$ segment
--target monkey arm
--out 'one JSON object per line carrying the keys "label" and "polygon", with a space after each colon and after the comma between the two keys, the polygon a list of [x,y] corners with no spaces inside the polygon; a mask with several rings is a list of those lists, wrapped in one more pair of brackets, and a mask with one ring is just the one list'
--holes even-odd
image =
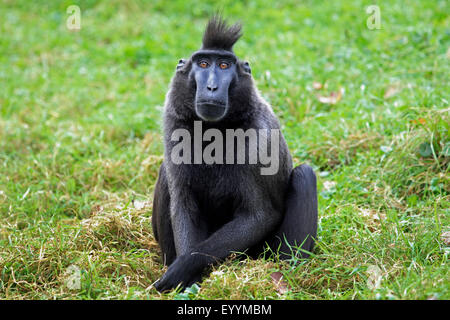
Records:
{"label": "monkey arm", "polygon": [[199,218],[199,210],[196,202],[186,195],[182,197],[176,197],[171,210],[171,219],[173,230],[174,241],[177,255],[177,257],[192,252],[193,247],[207,238],[207,227],[205,221]]}
{"label": "monkey arm", "polygon": [[[236,213],[236,218],[226,224],[205,240],[193,246],[192,251],[179,256],[168,269],[161,279],[155,285],[156,289],[160,291],[170,290],[180,284],[186,287],[200,280],[202,271],[209,265],[217,263],[223,260],[233,252],[241,252],[262,240],[276,225],[282,215],[268,209],[257,212],[248,212]],[[265,208],[271,208],[270,205]]]}
{"label": "monkey arm", "polygon": [[223,226],[204,241],[195,246],[191,254],[192,256],[201,255],[208,257],[206,264],[210,264],[218,262],[226,258],[231,252],[242,252],[264,239],[270,231],[272,231],[280,220],[281,214],[275,214],[273,210],[264,210],[264,211],[239,214],[234,219]]}

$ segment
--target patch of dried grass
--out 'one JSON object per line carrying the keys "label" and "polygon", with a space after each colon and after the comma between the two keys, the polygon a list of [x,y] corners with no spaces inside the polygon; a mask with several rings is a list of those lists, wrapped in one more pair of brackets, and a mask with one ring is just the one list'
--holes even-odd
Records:
{"label": "patch of dried grass", "polygon": [[[152,235],[150,211],[151,201],[146,201],[136,206],[132,203],[128,206],[109,203],[97,207],[90,217],[79,222],[72,219],[70,224],[64,220],[52,230],[49,238],[29,243],[19,241],[13,250],[0,254],[0,268],[3,272],[0,279],[3,288],[1,296],[8,298],[61,298],[74,297],[89,286],[101,288],[116,287],[118,292],[126,292],[131,287],[148,288],[161,274],[161,266],[158,246]],[[66,286],[65,272],[72,264],[81,270],[85,276],[80,290],[74,291]],[[110,282],[109,286],[99,285],[101,281]]]}
{"label": "patch of dried grass", "polygon": [[369,150],[367,149],[379,148],[382,142],[382,137],[379,133],[373,132],[368,132],[358,131],[348,135],[347,137],[342,138],[327,134],[321,140],[320,145],[314,145],[310,148],[309,152],[314,159],[314,163],[320,164],[320,170],[332,170],[342,165],[348,165],[352,163],[358,152],[363,152]]}

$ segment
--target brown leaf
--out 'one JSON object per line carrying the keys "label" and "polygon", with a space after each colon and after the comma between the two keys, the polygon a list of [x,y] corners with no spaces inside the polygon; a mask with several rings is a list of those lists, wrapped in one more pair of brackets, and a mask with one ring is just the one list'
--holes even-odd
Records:
{"label": "brown leaf", "polygon": [[275,272],[271,274],[271,278],[275,286],[276,291],[280,293],[280,294],[284,294],[288,292],[290,288],[289,287],[288,283],[284,280],[283,281],[283,276],[281,272]]}
{"label": "brown leaf", "polygon": [[319,82],[313,82],[313,89],[318,90],[322,89],[323,87],[323,85]]}
{"label": "brown leaf", "polygon": [[441,234],[441,239],[443,243],[447,246],[450,246],[450,231],[447,231]]}
{"label": "brown leaf", "polygon": [[344,89],[342,88],[337,92],[331,92],[329,96],[318,96],[319,103],[320,102],[324,104],[329,104],[333,105],[340,101],[342,97]]}
{"label": "brown leaf", "polygon": [[400,90],[400,88],[398,86],[394,85],[389,87],[388,87],[384,94],[384,99],[387,99],[397,94]]}
{"label": "brown leaf", "polygon": [[411,120],[411,123],[415,124],[419,124],[424,125],[426,124],[426,120],[423,118],[417,118],[419,119],[415,119]]}

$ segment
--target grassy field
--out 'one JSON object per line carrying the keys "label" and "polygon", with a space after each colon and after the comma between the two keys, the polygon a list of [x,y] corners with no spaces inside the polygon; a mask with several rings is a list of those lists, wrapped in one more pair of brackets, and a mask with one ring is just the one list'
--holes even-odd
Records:
{"label": "grassy field", "polygon": [[[219,7],[212,1],[28,1],[0,0],[0,299],[446,299],[450,299],[449,261],[450,227],[449,135],[450,9],[448,1],[279,1],[272,3],[263,0],[223,1]],[[319,219],[318,243],[312,258],[297,264],[266,259],[237,261],[228,259],[191,292],[160,294],[150,285],[165,272],[151,230],[152,193],[163,153],[161,123],[163,101],[177,61],[200,47],[201,35],[209,15],[220,8],[230,21],[242,20],[245,34],[235,47],[236,54],[251,62],[254,78],[263,96],[272,104],[296,163],[309,163],[318,173]],[[77,3],[81,10],[81,31],[75,32],[66,29],[67,6]],[[381,29],[368,29],[366,7],[377,3],[381,13]],[[275,283],[271,278],[273,272],[282,272],[285,283]]]}

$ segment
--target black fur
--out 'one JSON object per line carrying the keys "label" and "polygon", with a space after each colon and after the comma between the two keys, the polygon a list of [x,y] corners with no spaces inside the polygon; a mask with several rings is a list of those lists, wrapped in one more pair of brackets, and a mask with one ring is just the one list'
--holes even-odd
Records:
{"label": "black fur", "polygon": [[[201,280],[201,275],[207,266],[222,261],[232,252],[245,252],[255,257],[262,253],[266,242],[275,252],[280,246],[283,259],[291,257],[291,246],[301,246],[306,251],[311,251],[317,227],[317,201],[315,175],[311,168],[305,165],[293,169],[291,156],[283,136],[279,137],[279,171],[274,175],[260,175],[261,164],[243,164],[239,165],[223,164],[174,164],[171,160],[171,152],[176,142],[171,141],[172,131],[183,127],[193,135],[194,121],[200,121],[195,109],[195,98],[197,89],[192,58],[179,63],[166,98],[164,114],[164,135],[165,155],[156,186],[152,222],[155,236],[160,245],[164,262],[170,268],[154,286],[160,291],[170,290],[180,284],[185,287]],[[229,111],[219,122],[202,121],[203,131],[213,127],[225,134],[225,129],[279,129],[280,125],[270,106],[259,95],[254,85],[248,64],[237,59],[235,79],[230,83],[228,95]],[[208,24],[203,43],[210,49],[216,48],[218,54],[224,50],[230,50],[240,35],[240,26],[226,27],[226,23],[215,16]]]}
{"label": "black fur", "polygon": [[203,36],[203,44],[202,49],[220,49],[228,51],[232,51],[233,46],[242,35],[241,31],[242,29],[241,24],[237,23],[231,26],[228,26],[225,20],[224,20],[218,15],[214,15],[209,21]]}

